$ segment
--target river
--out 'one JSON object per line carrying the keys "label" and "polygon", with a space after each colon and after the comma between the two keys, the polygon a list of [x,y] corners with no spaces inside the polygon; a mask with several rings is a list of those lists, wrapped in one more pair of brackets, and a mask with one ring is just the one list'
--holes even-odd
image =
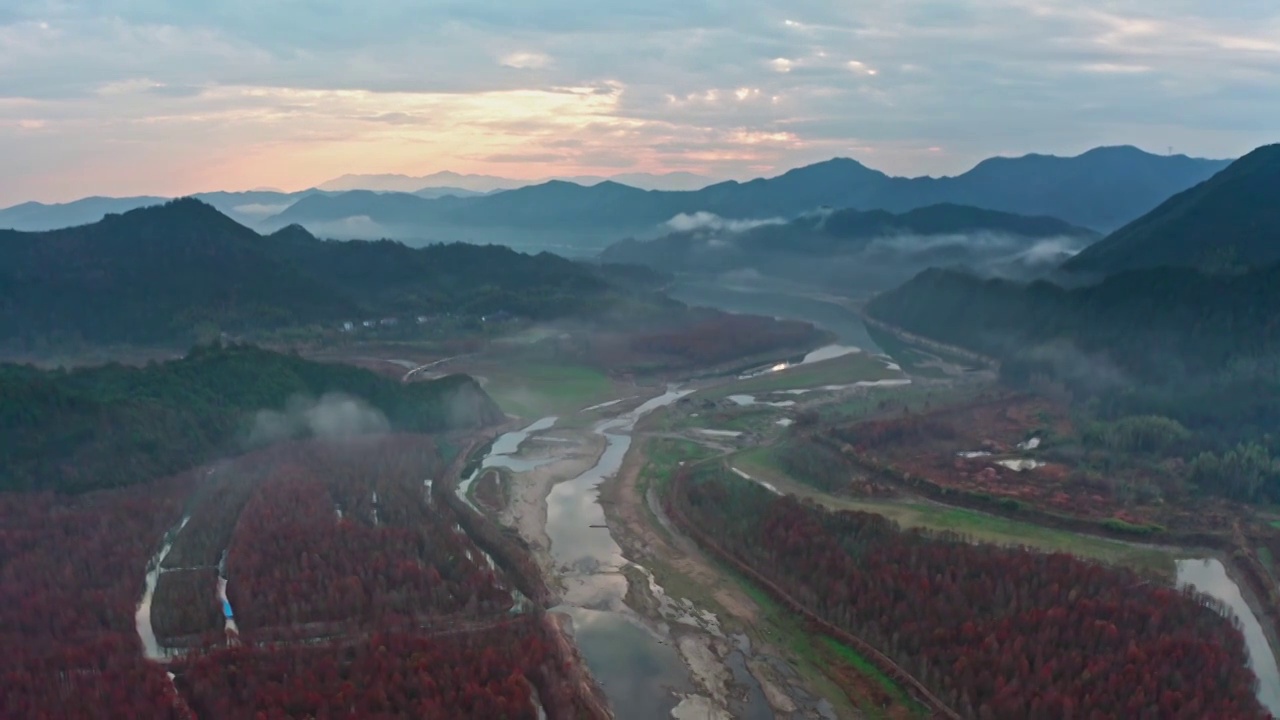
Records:
{"label": "river", "polygon": [[[722,637],[715,615],[700,614],[668,597],[647,569],[627,560],[608,529],[597,486],[618,473],[631,446],[631,434],[638,420],[688,394],[690,390],[672,388],[631,410],[597,422],[589,431],[604,438],[604,449],[591,467],[575,477],[554,485],[546,498],[548,551],[564,590],[561,604],[553,609],[571,617],[574,640],[592,674],[604,689],[618,720],[651,720],[664,717],[706,717],[713,705],[698,689],[680,652],[697,643],[677,642],[666,621],[681,623]],[[520,430],[505,434],[496,439],[479,467],[506,467],[521,473],[548,462],[545,458],[530,460],[519,456],[521,445],[533,434],[554,428],[557,418],[544,418]],[[631,581],[639,581],[661,606],[662,620],[642,618],[625,603]],[[733,676],[754,700],[761,690],[748,673],[740,675],[732,661]],[[479,469],[457,488],[461,496],[479,474]],[[616,403],[606,403],[593,410],[609,408]]]}
{"label": "river", "polygon": [[784,319],[806,321],[835,335],[839,345],[860,348],[868,352],[879,353],[881,349],[871,338],[861,318],[855,313],[837,304],[791,292],[776,283],[762,281],[758,284],[738,286],[710,281],[686,281],[678,283],[667,291],[672,297],[688,304],[712,307],[728,312],[757,314]]}
{"label": "river", "polygon": [[1216,558],[1178,560],[1176,564],[1176,579],[1178,587],[1193,586],[1200,591],[1222,602],[1239,621],[1246,643],[1249,665],[1259,678],[1258,699],[1275,717],[1280,717],[1280,671],[1263,628],[1244,598],[1237,584],[1231,579],[1222,563]]}
{"label": "river", "polygon": [[618,472],[632,441],[630,434],[637,422],[647,414],[679,399],[691,391],[671,389],[623,415],[597,423],[591,431],[604,436],[607,446],[594,466],[577,477],[554,486],[547,499],[547,530],[552,558],[561,573],[566,592],[561,610],[572,616],[576,640],[586,662],[606,692],[619,720],[644,720],[669,716],[679,700],[674,693],[692,693],[693,684],[676,648],[646,627],[624,603],[629,581],[621,572],[629,563],[607,528],[603,509],[598,502],[598,485]]}

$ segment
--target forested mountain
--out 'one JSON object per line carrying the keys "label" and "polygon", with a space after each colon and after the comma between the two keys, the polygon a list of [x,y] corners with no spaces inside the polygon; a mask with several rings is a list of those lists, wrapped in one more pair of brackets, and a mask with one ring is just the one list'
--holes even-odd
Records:
{"label": "forested mountain", "polygon": [[414,249],[392,242],[322,242],[296,226],[265,237],[231,220],[200,200],[184,199],[108,217],[95,224],[40,233],[0,231],[0,341],[28,345],[41,338],[133,343],[186,342],[212,331],[238,332],[315,323],[331,325],[386,313],[486,313],[502,310],[538,319],[600,310],[613,287],[598,269],[548,254],[524,255],[503,247],[454,244]]}
{"label": "forested mountain", "polygon": [[1097,230],[1111,230],[1146,212],[1171,195],[1208,178],[1227,163],[1176,156],[1155,156],[1131,147],[1098,148],[1071,159],[1040,155],[986,160],[960,176],[939,178],[895,178],[842,157],[796,169],[772,178],[718,183],[695,191],[646,191],[609,181],[588,187],[557,181],[477,197],[428,200],[410,195],[362,193],[351,198],[312,196],[265,222],[266,227],[327,222],[349,218],[365,218],[396,236],[416,236],[449,228],[595,229],[603,233],[647,232],[678,215],[705,212],[733,219],[790,219],[824,206],[900,212],[947,202],[1025,215],[1054,217]]}
{"label": "forested mountain", "polygon": [[95,224],[39,233],[0,231],[0,341],[25,340],[56,335],[78,337],[91,342],[153,342],[186,337],[202,324],[231,329],[333,321],[356,314],[359,307],[355,300],[301,270],[270,260],[260,251],[260,236],[197,200],[181,200],[108,217]]}
{"label": "forested mountain", "polygon": [[1072,271],[1105,274],[1131,269],[1166,265],[1221,270],[1261,266],[1280,261],[1280,143],[1257,148],[1209,179],[1172,197],[1147,214],[1120,229],[1067,262],[1063,268]]}
{"label": "forested mountain", "polygon": [[1211,275],[1184,268],[1160,268],[1119,273],[1094,286],[1066,289],[1043,281],[1025,285],[1002,280],[982,280],[966,274],[929,269],[902,286],[875,298],[866,308],[872,316],[915,333],[1001,358],[1003,376],[1023,383],[1037,377],[1062,384],[1080,399],[1099,397],[1103,414],[1147,413],[1171,417],[1225,443],[1249,438],[1273,445],[1272,452],[1280,453],[1280,437],[1273,432],[1280,423],[1280,264],[1244,273]]}
{"label": "forested mountain", "polygon": [[625,240],[608,247],[600,256],[607,261],[642,264],[667,272],[716,273],[747,268],[761,274],[839,288],[864,290],[891,286],[932,265],[965,265],[1019,276],[1042,265],[1051,269],[1064,255],[1097,239],[1096,233],[1053,218],[1031,217],[943,203],[895,215],[884,210],[862,211],[848,209],[810,213],[788,223],[753,224],[725,222],[710,218],[689,218],[690,223],[703,221],[698,227],[651,240]]}
{"label": "forested mountain", "polygon": [[0,365],[0,432],[7,440],[0,444],[0,490],[53,490],[74,492],[139,483],[188,468],[255,444],[291,435],[332,434],[344,435],[383,431],[437,432],[501,422],[502,412],[472,378],[460,374],[429,382],[403,384],[351,366],[316,363],[252,346],[197,346],[184,359],[138,368],[115,364],[71,371],[42,371],[28,366]]}

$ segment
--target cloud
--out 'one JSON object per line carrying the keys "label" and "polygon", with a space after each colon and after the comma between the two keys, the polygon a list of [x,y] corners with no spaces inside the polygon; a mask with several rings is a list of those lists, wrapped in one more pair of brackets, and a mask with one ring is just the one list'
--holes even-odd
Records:
{"label": "cloud", "polygon": [[677,232],[707,231],[737,233],[766,225],[784,224],[787,220],[780,218],[757,220],[735,220],[723,218],[713,213],[702,211],[689,214],[681,213],[668,220],[665,224],[670,230]]}
{"label": "cloud", "polygon": [[502,58],[501,63],[504,66],[519,69],[540,69],[546,67],[552,60],[544,53],[518,52],[506,55]]}
{"label": "cloud", "polygon": [[390,432],[390,424],[384,414],[361,399],[340,393],[328,393],[317,399],[305,396],[296,396],[290,399],[283,410],[261,410],[256,415],[246,443],[251,447],[297,437],[316,437],[329,440],[348,440],[362,436],[382,434]]}
{"label": "cloud", "polygon": [[[0,10],[0,153],[10,171],[0,181],[0,205],[29,199],[62,200],[93,193],[169,193],[270,184],[299,189],[348,172],[514,171],[512,163],[485,159],[563,151],[556,174],[605,173],[625,156],[641,171],[687,170],[724,177],[750,177],[837,155],[851,155],[894,174],[955,173],[992,154],[1073,153],[1101,144],[1135,143],[1224,158],[1275,139],[1272,119],[1280,113],[1280,4],[1264,0],[1114,0],[1102,8],[1059,0],[840,0],[610,3],[558,0],[535,4],[477,0],[268,3],[234,0],[202,5],[161,0],[102,0],[92,3],[15,0]],[[554,146],[570,136],[579,146]]]}
{"label": "cloud", "polygon": [[485,156],[484,161],[492,163],[551,163],[564,160],[566,156],[562,153],[554,152],[536,153],[497,153]]}

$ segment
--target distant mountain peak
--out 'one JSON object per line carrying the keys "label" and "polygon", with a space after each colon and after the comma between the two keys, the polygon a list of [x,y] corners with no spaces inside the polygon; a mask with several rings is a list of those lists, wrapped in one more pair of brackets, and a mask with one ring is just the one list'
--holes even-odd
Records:
{"label": "distant mountain peak", "polygon": [[1068,261],[1063,267],[1072,271],[1110,274],[1126,270],[1164,266],[1179,266],[1203,269],[1265,265],[1280,261],[1280,204],[1277,200],[1280,183],[1280,143],[1255,149],[1203,182],[1173,196],[1145,215],[1131,222]]}

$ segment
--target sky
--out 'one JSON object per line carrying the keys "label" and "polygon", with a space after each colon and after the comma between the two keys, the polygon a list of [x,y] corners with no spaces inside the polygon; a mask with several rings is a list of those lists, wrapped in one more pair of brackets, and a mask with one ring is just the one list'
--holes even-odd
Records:
{"label": "sky", "polygon": [[834,156],[852,157],[893,175],[956,174],[986,157],[1034,152],[1073,155],[1095,146],[1125,144],[1204,157],[1236,157],[1261,144],[1280,141],[1280,1],[1261,0],[609,0],[3,0],[0,14],[0,207],[28,200],[64,201],[88,195],[180,194],[219,189],[302,189],[346,173],[426,174],[442,170],[531,178],[552,175],[690,171],[722,178],[765,176]]}

